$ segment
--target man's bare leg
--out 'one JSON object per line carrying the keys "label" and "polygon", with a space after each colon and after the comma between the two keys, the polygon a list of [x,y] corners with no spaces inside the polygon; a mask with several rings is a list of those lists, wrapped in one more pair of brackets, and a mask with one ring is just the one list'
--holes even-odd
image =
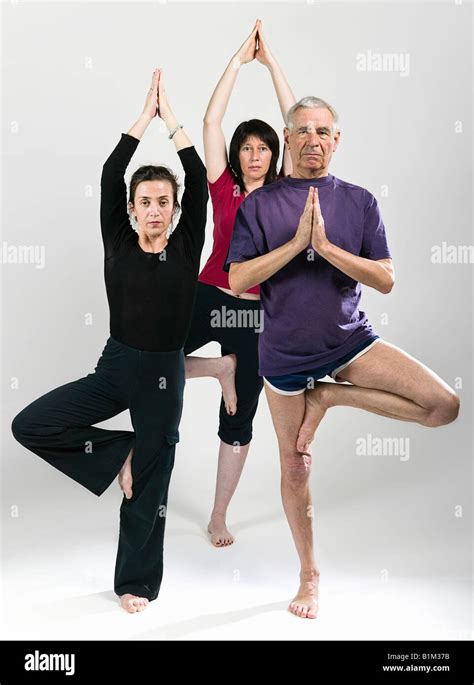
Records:
{"label": "man's bare leg", "polygon": [[318,594],[320,573],[315,561],[313,551],[312,506],[309,484],[311,457],[297,452],[296,441],[305,411],[305,393],[294,396],[284,396],[274,392],[265,383],[265,389],[279,446],[281,467],[281,490],[283,505],[300,560],[300,585],[296,595],[288,607],[289,611],[300,617],[307,618],[316,618],[318,607]]}
{"label": "man's bare leg", "polygon": [[227,546],[233,543],[234,539],[226,526],[226,518],[228,506],[238,484],[251,443],[238,447],[224,443],[221,439],[219,453],[214,506],[208,528],[211,542],[214,546],[219,547]]}
{"label": "man's bare leg", "polygon": [[325,412],[328,408],[336,406],[351,406],[390,418],[405,421],[416,422],[424,426],[431,427],[441,426],[449,423],[457,417],[459,409],[459,398],[452,388],[430,369],[399,348],[383,341],[382,340],[340,372],[337,377],[353,385],[339,385],[335,383],[316,383],[314,389],[306,390],[306,412],[298,437],[297,446],[300,451],[306,451]]}
{"label": "man's bare leg", "polygon": [[190,356],[185,356],[185,375],[186,379],[201,377],[212,377],[217,379],[221,386],[225,406],[226,410],[229,415],[234,415],[237,410],[237,396],[235,386],[235,374],[237,362],[237,356],[232,353],[221,357],[209,358]]}

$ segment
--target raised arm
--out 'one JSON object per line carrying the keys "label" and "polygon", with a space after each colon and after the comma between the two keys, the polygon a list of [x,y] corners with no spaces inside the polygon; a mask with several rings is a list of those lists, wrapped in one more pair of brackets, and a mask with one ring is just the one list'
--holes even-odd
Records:
{"label": "raised arm", "polygon": [[121,242],[134,234],[127,210],[127,190],[124,175],[127,167],[133,155],[144,132],[153,118],[156,114],[157,104],[158,70],[154,70],[152,77],[151,86],[147,94],[144,108],[138,119],[126,134],[122,133],[121,139],[104,164],[101,177],[101,193],[100,214],[101,228],[106,258],[116,250]]}
{"label": "raised arm", "polygon": [[166,92],[164,82],[163,72],[161,68],[158,75],[158,114],[165,123],[174,143],[185,173],[184,184],[184,191],[181,201],[182,214],[177,229],[183,234],[189,257],[195,261],[199,261],[199,257],[204,243],[207,212],[208,191],[206,177],[206,169],[190,139],[172,111]]}
{"label": "raised arm", "polygon": [[[282,70],[271,52],[263,32],[263,26],[261,20],[257,20],[257,37],[258,47],[256,53],[257,60],[268,68],[270,72],[281,111],[285,126],[287,125],[286,117],[288,110],[295,104],[296,99]],[[292,174],[292,164],[289,150],[285,145],[283,159],[283,171],[286,176]]]}
{"label": "raised arm", "polygon": [[222,121],[226,111],[230,97],[236,81],[240,66],[253,60],[256,52],[256,39],[258,27],[257,21],[251,33],[231,59],[219,81],[212,95],[205,114],[203,130],[204,148],[208,180],[212,183],[218,179],[226,167],[228,162],[226,144],[222,126]]}

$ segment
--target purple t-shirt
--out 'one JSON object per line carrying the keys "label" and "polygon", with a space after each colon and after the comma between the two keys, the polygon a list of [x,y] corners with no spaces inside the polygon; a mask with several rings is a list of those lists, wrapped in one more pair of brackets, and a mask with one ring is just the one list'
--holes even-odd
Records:
{"label": "purple t-shirt", "polygon": [[[259,336],[259,374],[263,376],[278,375],[308,370],[337,360],[368,339],[374,333],[364,312],[358,309],[362,286],[317,254],[310,244],[281,269],[261,284],[261,301],[263,312],[263,329]],[[320,204],[327,236],[330,242],[353,254],[375,260],[391,257],[386,238],[385,230],[376,200],[367,190],[329,175],[318,179],[303,179],[286,177],[254,191],[244,200],[237,213],[225,268],[228,272],[231,262],[243,262],[267,253],[286,243],[295,235],[311,184],[318,188]]]}

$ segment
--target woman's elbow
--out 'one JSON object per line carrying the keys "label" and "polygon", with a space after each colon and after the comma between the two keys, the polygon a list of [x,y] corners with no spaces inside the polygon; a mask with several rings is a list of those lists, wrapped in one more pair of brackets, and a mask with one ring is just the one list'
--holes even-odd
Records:
{"label": "woman's elbow", "polygon": [[205,115],[203,118],[203,125],[205,129],[210,128],[217,127],[221,125],[221,120],[218,116],[214,115]]}

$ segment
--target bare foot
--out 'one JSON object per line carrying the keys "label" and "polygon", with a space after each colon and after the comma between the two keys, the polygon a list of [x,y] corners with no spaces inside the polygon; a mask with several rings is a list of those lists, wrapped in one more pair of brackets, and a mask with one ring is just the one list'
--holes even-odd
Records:
{"label": "bare foot", "polygon": [[218,547],[228,546],[234,543],[234,538],[228,530],[225,524],[225,520],[217,518],[212,518],[208,526],[208,532],[210,535],[210,540],[213,545]]}
{"label": "bare foot", "polygon": [[146,598],[137,596],[129,593],[120,596],[121,606],[129,613],[133,613],[142,611],[146,608],[150,601]]}
{"label": "bare foot", "polygon": [[237,362],[237,358],[235,354],[224,355],[224,356],[217,360],[218,368],[216,376],[220,383],[226,410],[229,415],[235,415],[237,408],[237,396],[235,386],[235,374]]}
{"label": "bare foot", "polygon": [[299,590],[296,596],[290,603],[288,607],[289,611],[299,617],[306,618],[316,618],[318,611],[318,600],[319,578],[319,573],[315,575],[312,575],[310,580],[301,579]]}
{"label": "bare foot", "polygon": [[305,390],[305,411],[304,418],[297,437],[297,451],[310,456],[309,446],[314,438],[314,434],[326,412],[329,407],[328,398],[328,389],[329,383],[316,381],[314,388]]}
{"label": "bare foot", "polygon": [[131,462],[134,450],[134,447],[132,447],[127,458],[122,467],[119,474],[118,479],[119,484],[126,498],[129,499],[132,497],[132,487],[133,481],[131,467]]}

